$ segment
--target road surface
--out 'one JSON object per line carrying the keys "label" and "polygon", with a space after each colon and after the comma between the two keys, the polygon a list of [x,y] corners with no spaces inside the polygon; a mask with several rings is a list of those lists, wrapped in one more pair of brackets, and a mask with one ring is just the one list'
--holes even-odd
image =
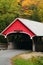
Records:
{"label": "road surface", "polygon": [[17,55],[21,53],[28,52],[24,50],[0,50],[0,65],[11,65],[11,63],[10,58]]}

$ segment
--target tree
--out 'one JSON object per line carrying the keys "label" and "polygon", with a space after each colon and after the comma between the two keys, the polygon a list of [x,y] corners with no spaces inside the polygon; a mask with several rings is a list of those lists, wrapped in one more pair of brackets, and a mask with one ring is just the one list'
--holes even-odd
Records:
{"label": "tree", "polygon": [[17,0],[9,0],[11,1],[7,0],[0,0],[0,32],[8,26],[15,18],[19,17],[19,13],[17,11],[19,10],[17,6],[18,4]]}
{"label": "tree", "polygon": [[43,22],[43,6],[42,8],[43,4],[43,0],[0,0],[0,32],[8,26],[15,18],[20,17],[24,18],[38,21]]}
{"label": "tree", "polygon": [[43,22],[43,6],[42,8],[43,4],[43,0],[22,0],[22,3],[21,0],[19,0],[20,5],[21,4],[23,11],[23,15],[20,16],[27,19],[35,20],[36,21]]}
{"label": "tree", "polygon": [[38,13],[39,12],[39,8],[35,5],[33,4],[28,8],[33,11],[33,13],[30,17],[31,20],[39,21],[40,22],[41,21],[39,17],[40,17]]}

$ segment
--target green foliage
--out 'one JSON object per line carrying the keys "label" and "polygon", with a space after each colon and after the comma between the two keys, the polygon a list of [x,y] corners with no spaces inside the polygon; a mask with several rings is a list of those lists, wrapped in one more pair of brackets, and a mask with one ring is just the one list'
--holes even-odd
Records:
{"label": "green foliage", "polygon": [[28,60],[21,59],[17,59],[15,60],[13,65],[31,65],[33,64],[27,61]]}
{"label": "green foliage", "polygon": [[0,35],[0,43],[2,44],[6,44],[7,42],[7,40],[4,36]]}
{"label": "green foliage", "polygon": [[33,63],[35,65],[43,65],[43,57],[32,57],[29,61]]}
{"label": "green foliage", "polygon": [[19,4],[20,3],[22,5],[23,13],[21,16],[23,18],[34,20],[39,22],[43,22],[43,6],[42,8],[43,4],[43,0],[39,1],[41,0],[36,0],[38,1],[34,0],[30,1],[32,0],[21,0],[23,1],[20,0]]}
{"label": "green foliage", "polygon": [[24,59],[19,58],[13,59],[13,65],[43,65],[43,57],[33,57],[31,58],[26,60]]}
{"label": "green foliage", "polygon": [[19,10],[17,6],[18,5],[17,0],[0,0],[0,32],[10,24],[15,18],[19,17],[19,15],[18,10]]}
{"label": "green foliage", "polygon": [[[33,0],[32,2],[30,0],[19,0],[20,2],[18,2],[18,0],[0,0],[0,32],[8,26],[14,19],[18,17],[21,17],[21,18],[31,19],[31,20],[39,21],[39,22],[43,22],[43,7],[42,6],[43,6],[43,3],[41,4],[41,2],[43,2],[42,0],[41,1],[39,0],[39,2],[38,1],[35,1]],[[26,3],[30,5],[25,6],[26,4],[24,6],[23,3]],[[33,2],[34,1],[34,3]],[[31,2],[29,3],[29,2]],[[37,3],[39,3],[37,4]],[[25,2],[24,2],[25,1]],[[28,1],[29,1],[29,2]],[[35,3],[36,2],[36,3]]]}
{"label": "green foliage", "polygon": [[29,9],[33,11],[33,14],[29,17],[32,21],[33,20],[41,22],[40,17],[38,13],[39,13],[39,8],[35,5],[32,4],[29,8]]}

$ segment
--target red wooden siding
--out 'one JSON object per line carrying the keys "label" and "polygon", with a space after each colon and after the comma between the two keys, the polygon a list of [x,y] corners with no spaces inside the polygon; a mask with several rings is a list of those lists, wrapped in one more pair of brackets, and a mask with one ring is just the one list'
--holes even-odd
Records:
{"label": "red wooden siding", "polygon": [[18,20],[16,20],[13,24],[8,27],[8,28],[1,34],[6,35],[11,32],[14,32],[14,30],[21,30],[26,33],[30,35],[31,37],[35,35],[34,33],[23,24]]}

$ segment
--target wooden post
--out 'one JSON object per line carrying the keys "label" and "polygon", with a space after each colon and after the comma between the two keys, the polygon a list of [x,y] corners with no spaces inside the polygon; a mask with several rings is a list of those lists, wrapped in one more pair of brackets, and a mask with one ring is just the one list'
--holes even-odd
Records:
{"label": "wooden post", "polygon": [[9,47],[6,49],[11,50],[15,47],[13,47],[13,43],[8,41],[10,40],[7,38],[8,46]]}
{"label": "wooden post", "polygon": [[4,37],[7,39],[7,50],[8,48],[8,44],[9,42],[7,36]]}
{"label": "wooden post", "polygon": [[35,44],[33,38],[32,39],[32,47],[33,53],[35,50]]}

